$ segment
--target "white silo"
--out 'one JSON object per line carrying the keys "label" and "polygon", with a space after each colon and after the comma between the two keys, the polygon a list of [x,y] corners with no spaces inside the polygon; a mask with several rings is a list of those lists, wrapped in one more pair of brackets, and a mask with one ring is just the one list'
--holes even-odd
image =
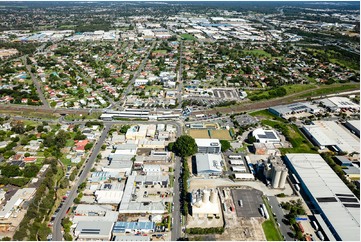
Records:
{"label": "white silo", "polygon": [[285,189],[285,185],[288,174],[288,169],[285,167],[283,167],[279,183],[279,186],[278,187],[283,189],[284,187]]}
{"label": "white silo", "polygon": [[266,178],[266,179],[270,179],[272,176],[272,172],[273,172],[270,166],[271,165],[266,163],[264,166],[264,170],[263,173]]}
{"label": "white silo", "polygon": [[278,188],[279,184],[282,171],[281,167],[277,166],[273,166],[272,171],[272,187],[274,188]]}
{"label": "white silo", "polygon": [[208,190],[204,190],[203,193],[203,197],[202,202],[204,203],[208,203],[209,201],[210,195],[210,191]]}
{"label": "white silo", "polygon": [[212,190],[210,196],[210,202],[214,204],[216,203],[217,199],[217,192],[214,190]]}

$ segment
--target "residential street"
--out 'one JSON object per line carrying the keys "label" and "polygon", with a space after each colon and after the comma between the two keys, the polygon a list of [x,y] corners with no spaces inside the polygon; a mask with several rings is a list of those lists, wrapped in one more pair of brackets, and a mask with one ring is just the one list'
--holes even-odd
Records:
{"label": "residential street", "polygon": [[60,241],[64,238],[63,237],[61,226],[61,222],[62,220],[65,216],[67,211],[71,206],[73,204],[73,200],[77,197],[77,190],[79,185],[83,182],[84,182],[89,172],[93,165],[103,143],[110,129],[111,125],[109,124],[105,124],[105,126],[103,130],[99,140],[95,145],[92,150],[92,152],[89,158],[86,162],[82,169],[83,171],[81,174],[78,178],[76,184],[72,189],[68,197],[64,203],[64,204],[57,215],[54,221],[53,230],[53,236],[52,240],[56,241]]}

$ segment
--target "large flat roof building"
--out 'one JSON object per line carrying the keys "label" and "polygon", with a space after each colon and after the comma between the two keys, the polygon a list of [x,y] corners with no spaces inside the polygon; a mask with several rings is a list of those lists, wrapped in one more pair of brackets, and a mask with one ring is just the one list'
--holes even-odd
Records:
{"label": "large flat roof building", "polygon": [[21,205],[24,201],[29,199],[32,197],[36,190],[35,188],[22,188],[17,191],[0,211],[0,219],[8,219],[11,215],[17,208],[21,206]]}
{"label": "large flat roof building", "polygon": [[275,131],[273,130],[265,130],[262,128],[257,128],[259,129],[256,129],[252,132],[252,136],[256,139],[257,142],[262,143],[278,143],[281,141],[279,137]]}
{"label": "large flat roof building", "polygon": [[345,124],[345,126],[353,132],[353,133],[359,137],[360,137],[360,120],[348,120]]}
{"label": "large flat roof building", "polygon": [[338,151],[342,151],[350,153],[353,152],[360,152],[360,140],[352,134],[344,127],[334,121],[313,121],[311,125],[306,125],[302,127],[307,136],[318,146],[322,149],[326,147],[331,147]]}
{"label": "large flat roof building", "polygon": [[278,116],[283,117],[287,115],[295,114],[300,113],[307,112],[312,113],[319,112],[320,110],[317,106],[313,105],[312,104],[307,102],[303,103],[299,102],[300,103],[295,103],[270,107],[268,110],[272,113]]}
{"label": "large flat roof building", "polygon": [[144,233],[151,233],[155,231],[155,223],[153,222],[131,222],[119,221],[115,223],[113,230],[113,234],[126,233],[135,233],[139,232]]}
{"label": "large flat roof building", "polygon": [[102,221],[79,221],[74,231],[75,237],[79,240],[101,240],[110,241],[111,237],[111,233],[114,225],[114,222]]}
{"label": "large flat roof building", "polygon": [[338,111],[341,109],[350,109],[359,110],[361,106],[351,101],[349,98],[345,97],[331,97],[329,98],[328,98],[320,100],[320,101],[324,106],[328,108],[332,111]]}
{"label": "large flat roof building", "polygon": [[220,175],[222,172],[222,156],[219,154],[205,154],[199,153],[195,155],[196,163],[196,167],[197,175]]}
{"label": "large flat roof building", "polygon": [[330,167],[319,154],[286,154],[285,159],[291,170],[299,180],[302,188],[309,197],[311,201],[320,214],[325,223],[327,224],[328,228],[322,227],[326,235],[331,241],[333,236],[336,240],[355,241],[360,241],[360,204],[358,200],[351,191]]}

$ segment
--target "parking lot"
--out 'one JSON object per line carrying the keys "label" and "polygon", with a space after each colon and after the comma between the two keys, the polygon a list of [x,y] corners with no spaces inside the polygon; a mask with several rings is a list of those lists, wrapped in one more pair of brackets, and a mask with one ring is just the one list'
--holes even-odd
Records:
{"label": "parking lot", "polygon": [[[260,205],[263,203],[262,197],[262,192],[254,189],[249,190],[233,189],[232,188],[231,192],[233,200],[235,205],[236,213],[238,217],[244,217],[248,218],[255,217],[262,217],[259,210]],[[240,200],[242,200],[242,206],[240,206]]]}
{"label": "parking lot", "polygon": [[213,89],[214,96],[217,98],[223,99],[234,100],[240,99],[239,95],[236,89]]}

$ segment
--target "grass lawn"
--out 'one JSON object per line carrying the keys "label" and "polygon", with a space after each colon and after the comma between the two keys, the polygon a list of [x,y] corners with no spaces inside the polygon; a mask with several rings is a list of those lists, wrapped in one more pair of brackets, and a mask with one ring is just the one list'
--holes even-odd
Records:
{"label": "grass lawn", "polygon": [[64,165],[68,166],[66,165],[71,165],[71,160],[64,157],[63,157],[59,159],[61,160],[61,161]]}
{"label": "grass lawn", "polygon": [[42,123],[30,120],[23,120],[24,124],[27,125],[33,126],[37,126]]}
{"label": "grass lawn", "polygon": [[173,182],[174,175],[169,175],[169,186],[172,187],[174,186],[174,180]]}
{"label": "grass lawn", "polygon": [[58,28],[63,30],[72,29],[76,27],[76,25],[75,25],[62,25]]}
{"label": "grass lawn", "polygon": [[158,91],[162,89],[162,86],[158,85],[149,85],[151,86],[146,85],[145,87],[145,91]]}
{"label": "grass lawn", "polygon": [[353,90],[360,89],[360,84],[351,83],[347,83],[341,84],[343,83],[338,83],[336,84],[321,86],[317,89],[315,89],[307,93],[305,93],[297,97],[302,98],[306,98],[312,96],[326,95],[335,93]]}
{"label": "grass lawn", "polygon": [[65,146],[67,147],[71,147],[74,146],[74,140],[70,139],[68,139]]}
{"label": "grass lawn", "polygon": [[193,35],[189,34],[182,34],[180,35],[182,39],[187,40],[197,40]]}
{"label": "grass lawn", "polygon": [[261,110],[249,113],[249,115],[254,116],[252,117],[257,117],[269,119],[277,120],[281,122],[283,122],[285,121],[281,118],[273,114],[267,110],[265,109],[266,110]]}
{"label": "grass lawn", "polygon": [[251,116],[255,116],[260,118],[263,125],[269,126],[282,132],[283,135],[285,135],[286,139],[292,144],[293,148],[280,148],[282,153],[316,153],[316,151],[312,149],[313,145],[307,140],[301,132],[296,125],[287,123],[285,120],[273,114],[266,110],[262,110],[250,113]]}
{"label": "grass lawn", "polygon": [[[1,109],[1,114],[7,114],[18,115],[26,117],[40,118],[49,119],[57,119],[60,117],[56,114],[40,113],[29,111],[21,111],[9,110]],[[40,122],[39,123],[40,125]]]}
{"label": "grass lawn", "polygon": [[85,115],[87,114],[80,116],[82,115],[72,114],[66,115],[64,118],[65,120],[70,121],[81,119],[99,119],[99,118],[101,114],[102,113],[94,112],[89,115]]}
{"label": "grass lawn", "polygon": [[302,91],[314,89],[316,88],[316,85],[312,84],[296,84],[292,85],[287,85],[283,86],[286,90],[287,91],[287,95],[300,92]]}
{"label": "grass lawn", "polygon": [[154,53],[167,54],[167,50],[156,50],[154,51],[152,52]]}
{"label": "grass lawn", "polygon": [[272,57],[272,55],[265,51],[261,49],[253,49],[255,50],[252,50],[242,51],[246,54],[257,56],[261,56]]}
{"label": "grass lawn", "polygon": [[281,131],[283,135],[285,135],[286,139],[291,143],[293,148],[280,148],[280,149],[283,154],[286,153],[316,153],[316,151],[312,149],[313,145],[306,139],[296,125],[292,124],[286,124],[283,122],[271,120],[262,120],[261,122],[263,125],[267,125],[273,128],[278,128],[281,126]]}
{"label": "grass lawn", "polygon": [[269,214],[270,218],[264,222],[263,221],[262,227],[264,231],[267,241],[283,241],[283,239],[279,230],[276,224],[276,222],[273,216],[273,214],[269,206],[267,199],[266,200],[263,196],[263,200]]}
{"label": "grass lawn", "polygon": [[266,238],[267,241],[281,241],[283,240],[279,234],[276,228],[274,223],[270,220],[266,220],[266,221],[262,223],[262,227],[264,231]]}

